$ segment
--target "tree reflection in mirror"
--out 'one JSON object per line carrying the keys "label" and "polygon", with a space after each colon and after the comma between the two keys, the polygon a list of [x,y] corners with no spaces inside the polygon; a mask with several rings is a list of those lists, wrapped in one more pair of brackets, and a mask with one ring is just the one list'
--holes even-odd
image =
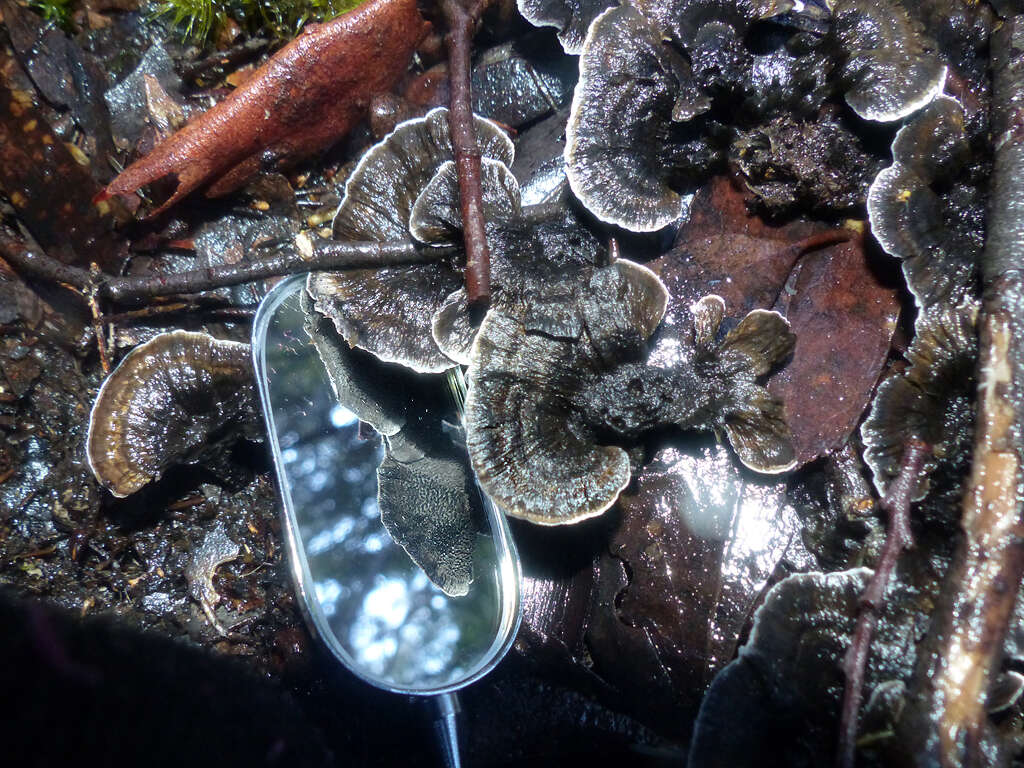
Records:
{"label": "tree reflection in mirror", "polygon": [[293,579],[308,622],[334,656],[354,674],[374,686],[398,693],[438,697],[440,733],[449,765],[459,765],[454,692],[487,673],[502,658],[512,641],[520,619],[518,558],[504,518],[475,486],[468,468],[461,426],[461,370],[431,377],[389,365],[326,335],[334,330],[318,322],[304,298],[304,277],[298,276],[281,282],[264,300],[254,324],[253,356],[283,507],[283,526]]}

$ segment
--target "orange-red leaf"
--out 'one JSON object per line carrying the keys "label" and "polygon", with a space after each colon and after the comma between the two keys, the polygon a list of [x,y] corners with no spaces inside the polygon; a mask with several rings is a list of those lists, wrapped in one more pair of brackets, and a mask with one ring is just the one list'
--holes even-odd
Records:
{"label": "orange-red leaf", "polygon": [[312,25],[272,57],[245,84],[220,103],[191,121],[121,173],[102,193],[103,197],[133,192],[144,185],[175,173],[179,182],[174,194],[153,213],[161,212],[198,187],[207,185],[206,195],[219,196],[236,189],[260,169],[279,168],[322,151],[346,134],[365,113],[372,95],[390,89],[406,70],[411,54],[430,26],[419,15],[415,0],[372,0],[326,24]]}

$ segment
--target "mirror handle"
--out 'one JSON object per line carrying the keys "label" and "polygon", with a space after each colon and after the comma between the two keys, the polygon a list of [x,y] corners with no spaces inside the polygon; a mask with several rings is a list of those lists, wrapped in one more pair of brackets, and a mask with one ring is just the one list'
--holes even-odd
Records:
{"label": "mirror handle", "polygon": [[461,762],[458,738],[457,723],[457,717],[461,710],[461,706],[457,695],[454,691],[438,695],[434,699],[436,710],[434,727],[440,742],[446,768],[461,768]]}

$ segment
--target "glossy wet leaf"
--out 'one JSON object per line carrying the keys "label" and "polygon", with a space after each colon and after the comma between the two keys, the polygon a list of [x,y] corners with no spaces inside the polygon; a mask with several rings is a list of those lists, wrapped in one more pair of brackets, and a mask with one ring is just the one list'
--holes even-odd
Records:
{"label": "glossy wet leaf", "polygon": [[105,203],[98,207],[91,200],[100,188],[82,162],[89,163],[79,151],[78,158],[50,127],[42,111],[35,106],[33,93],[23,90],[12,90],[0,81],[0,186],[22,222],[48,254],[64,262],[87,266],[91,261],[112,269],[120,266],[125,245],[114,236],[110,205]]}
{"label": "glossy wet leaf", "polygon": [[786,403],[787,417],[793,432],[799,463],[805,463],[824,453],[838,448],[853,431],[868,403],[889,352],[890,343],[900,312],[897,290],[878,279],[861,246],[856,242],[848,242],[807,255],[793,276],[793,295],[785,294],[779,306],[789,320],[797,339],[792,360],[770,380],[769,389]]}
{"label": "glossy wet leaf", "polygon": [[695,194],[688,220],[681,226],[672,249],[648,265],[664,280],[671,295],[669,315],[680,312],[705,295],[714,294],[723,297],[730,317],[740,317],[755,308],[772,308],[801,252],[795,244],[826,229],[823,225],[797,219],[781,226],[773,226],[751,211],[741,190],[726,177],[715,177]]}
{"label": "glossy wet leaf", "polygon": [[525,561],[523,634],[533,659],[552,674],[571,679],[578,688],[609,697],[628,712],[664,733],[686,735],[705,689],[717,671],[729,662],[767,585],[790,568],[807,567],[811,561],[800,540],[800,521],[786,501],[784,484],[740,469],[726,447],[700,443],[662,448],[644,469],[606,521],[565,532],[544,530],[529,537],[517,531]]}

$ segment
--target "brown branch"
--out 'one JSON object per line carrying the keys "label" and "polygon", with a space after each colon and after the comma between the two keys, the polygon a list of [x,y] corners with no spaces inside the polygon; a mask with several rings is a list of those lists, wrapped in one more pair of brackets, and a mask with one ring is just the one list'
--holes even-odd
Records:
{"label": "brown branch", "polygon": [[481,153],[477,139],[473,118],[471,95],[471,45],[475,24],[484,4],[479,3],[469,10],[458,0],[442,0],[441,8],[449,28],[447,41],[450,88],[449,124],[459,184],[461,209],[466,257],[465,281],[469,301],[475,304],[488,302],[490,292],[490,256],[486,236],[482,197],[481,174]]}
{"label": "brown branch", "polygon": [[919,486],[924,463],[931,450],[925,443],[914,441],[905,446],[899,475],[890,484],[880,506],[888,512],[888,525],[886,539],[873,575],[860,600],[860,609],[851,643],[844,656],[843,669],[846,681],[840,719],[838,758],[837,763],[841,768],[853,768],[855,760],[856,737],[867,659],[872,639],[884,602],[884,596],[900,553],[913,545],[910,523],[910,506]]}
{"label": "brown branch", "polygon": [[63,264],[41,252],[29,248],[0,231],[0,256],[24,276],[66,285],[87,296],[93,290],[98,298],[118,302],[124,302],[177,294],[190,294],[282,275],[315,271],[382,267],[433,262],[451,251],[443,248],[419,248],[410,242],[356,242],[320,241],[307,248],[291,248],[251,263],[216,266],[169,275],[114,277]]}
{"label": "brown branch", "polygon": [[898,739],[911,764],[933,766],[973,766],[1010,764],[1009,755],[997,755],[1003,741],[992,731],[986,706],[991,681],[1001,668],[1005,636],[1012,619],[1024,570],[1024,271],[1024,238],[1020,238],[1021,210],[1024,203],[1024,127],[1019,106],[1024,98],[1024,15],[1008,18],[990,39],[992,80],[991,123],[995,146],[985,246],[980,262],[984,298],[980,317],[977,414],[971,470],[962,503],[962,533],[938,608],[933,612],[898,729]]}

